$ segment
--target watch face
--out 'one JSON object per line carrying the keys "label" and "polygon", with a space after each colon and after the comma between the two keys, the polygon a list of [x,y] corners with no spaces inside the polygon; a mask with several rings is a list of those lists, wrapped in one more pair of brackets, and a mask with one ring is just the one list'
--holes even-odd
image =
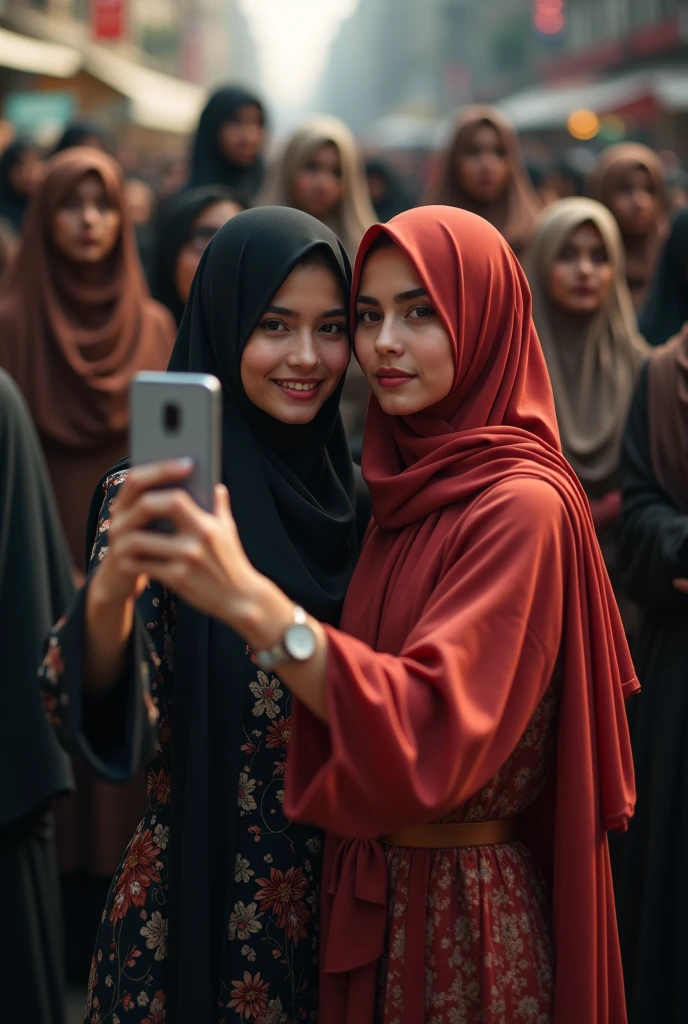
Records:
{"label": "watch face", "polygon": [[297,624],[291,626],[285,631],[284,638],[284,646],[289,656],[293,659],[299,661],[306,661],[315,653],[316,641],[315,633],[308,624]]}

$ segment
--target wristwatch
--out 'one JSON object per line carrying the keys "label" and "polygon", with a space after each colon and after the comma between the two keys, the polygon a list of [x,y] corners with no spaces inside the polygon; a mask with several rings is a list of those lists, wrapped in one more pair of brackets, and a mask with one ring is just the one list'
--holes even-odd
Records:
{"label": "wristwatch", "polygon": [[316,647],[316,636],[314,630],[308,625],[306,612],[299,606],[295,606],[293,623],[287,627],[281,640],[272,647],[254,653],[254,660],[263,671],[270,672],[281,663],[288,661],[306,662],[314,655]]}

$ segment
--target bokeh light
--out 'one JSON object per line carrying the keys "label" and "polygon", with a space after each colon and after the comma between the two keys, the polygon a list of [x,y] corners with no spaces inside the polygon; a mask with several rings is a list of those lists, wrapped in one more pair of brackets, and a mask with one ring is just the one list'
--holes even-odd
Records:
{"label": "bokeh light", "polygon": [[571,113],[567,121],[567,128],[570,134],[575,138],[581,140],[588,140],[593,138],[600,132],[600,120],[596,114],[589,110],[581,109]]}

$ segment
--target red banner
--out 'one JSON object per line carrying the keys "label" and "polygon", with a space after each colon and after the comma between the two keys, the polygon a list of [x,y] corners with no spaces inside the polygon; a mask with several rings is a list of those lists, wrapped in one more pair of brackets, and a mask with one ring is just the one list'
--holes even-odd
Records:
{"label": "red banner", "polygon": [[91,17],[92,37],[99,41],[115,41],[123,39],[126,33],[125,0],[91,0]]}

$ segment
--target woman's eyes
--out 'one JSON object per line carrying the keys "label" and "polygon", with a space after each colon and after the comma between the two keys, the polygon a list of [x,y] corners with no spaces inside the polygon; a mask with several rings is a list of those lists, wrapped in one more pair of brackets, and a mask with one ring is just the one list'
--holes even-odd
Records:
{"label": "woman's eyes", "polygon": [[370,310],[358,311],[357,318],[359,323],[365,323],[369,324],[378,322],[382,319],[380,313]]}
{"label": "woman's eyes", "polygon": [[413,308],[408,315],[410,318],[416,315],[415,318],[427,318],[435,315],[435,311],[430,305],[422,305]]}
{"label": "woman's eyes", "polygon": [[[260,328],[270,333],[284,333],[289,331],[289,327],[281,321],[276,319],[271,318],[263,320],[260,324]],[[319,332],[323,333],[329,336],[339,336],[347,334],[347,326],[339,322],[329,322],[324,324],[319,328]]]}
{"label": "woman's eyes", "polygon": [[[428,305],[419,305],[411,309],[406,315],[407,318],[424,319],[436,315],[434,308]],[[359,323],[368,323],[366,324],[378,323],[382,320],[382,316],[379,312],[370,310],[366,310],[358,312],[358,319]]]}

